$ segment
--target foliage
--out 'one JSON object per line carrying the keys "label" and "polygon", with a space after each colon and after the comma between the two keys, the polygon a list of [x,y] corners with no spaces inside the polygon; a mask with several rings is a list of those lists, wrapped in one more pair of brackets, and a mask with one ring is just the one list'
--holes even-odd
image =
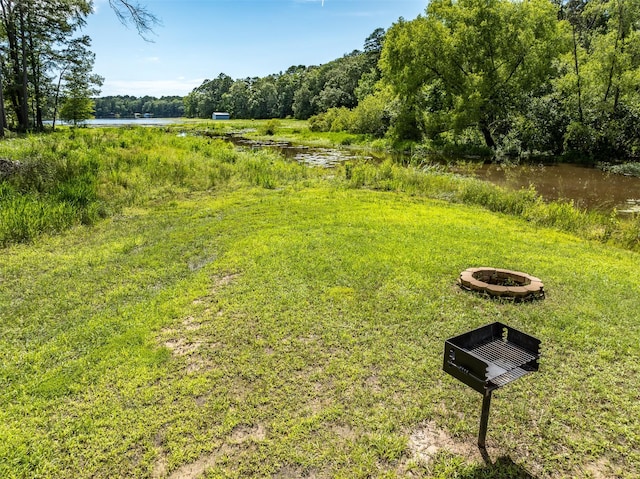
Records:
{"label": "foliage", "polygon": [[365,40],[364,51],[356,50],[337,59],[319,66],[293,65],[284,72],[266,76],[232,80],[228,75],[222,73],[215,79],[205,81],[185,97],[185,113],[186,117],[209,118],[214,111],[229,111],[234,118],[249,118],[262,119],[295,117],[297,119],[305,119],[333,108],[355,108],[358,104],[358,100],[373,92],[380,75],[377,65],[384,40],[384,29],[378,28]]}
{"label": "foliage", "polygon": [[[62,130],[52,135],[30,137],[0,144],[0,156],[21,162],[18,172],[1,183],[2,222],[0,228],[0,244],[31,240],[44,232],[54,233],[78,223],[90,224],[127,206],[140,205],[150,200],[174,195],[178,192],[214,190],[250,185],[272,188],[321,176],[323,172],[280,161],[275,153],[235,151],[230,144],[216,138],[195,124],[190,131],[185,125],[164,130],[143,128]],[[637,231],[640,223],[578,210],[569,204],[542,202],[533,191],[511,192],[482,182],[449,174],[431,165],[428,158],[417,153],[410,167],[391,164],[355,164],[339,175],[349,187],[397,191],[433,198],[443,198],[464,203],[480,205],[493,211],[524,217],[533,224],[557,228],[603,242],[612,241],[630,249],[640,247]],[[274,137],[288,141],[304,140],[313,145],[356,144],[365,141],[366,137],[342,132],[322,133],[295,133],[300,127],[298,122],[266,121],[262,123],[247,122],[257,128],[256,137]],[[239,128],[242,122],[215,123],[214,128]]]}
{"label": "foliage", "polygon": [[75,126],[88,119],[93,118],[94,114],[94,102],[89,98],[81,96],[72,96],[64,99],[60,112],[60,118],[71,123]]}
{"label": "foliage", "polygon": [[[3,82],[1,86],[3,90],[0,113],[0,127],[7,127],[7,118],[15,120],[14,128],[23,133],[32,127],[42,131],[44,111],[47,99],[47,92],[51,85],[50,71],[56,71],[59,59],[68,44],[73,41],[73,34],[85,23],[85,19],[91,11],[91,2],[84,0],[60,0],[44,2],[36,0],[26,0],[17,2],[12,0],[1,0],[0,5],[0,22],[2,26],[0,34],[2,70]],[[7,116],[4,107],[5,94],[12,114]]]}
{"label": "foliage", "polygon": [[600,165],[604,171],[608,171],[615,174],[620,174],[630,176],[640,177],[640,162],[630,162],[626,163],[618,164],[613,165],[609,164]]}
{"label": "foliage", "polygon": [[[61,119],[72,122],[74,126],[83,121],[93,117],[94,109],[94,103],[91,98],[99,93],[99,88],[103,83],[103,78],[92,73],[95,55],[87,49],[91,42],[88,37],[84,37],[82,41],[72,44],[65,56],[69,59],[60,75],[58,91],[56,98],[60,95],[62,99],[62,105],[60,112]],[[56,118],[54,113],[54,123]]]}
{"label": "foliage", "polygon": [[[93,66],[93,55],[89,50],[90,40],[88,36],[73,37],[84,25],[93,8],[92,0],[0,0],[0,136],[4,135],[5,127],[23,133],[30,130],[43,131],[45,117],[56,119],[62,94],[68,99],[64,109],[67,115],[73,122],[87,118],[90,109],[88,99],[98,94],[96,88],[102,84],[102,79],[90,73]],[[109,0],[109,4],[121,22],[133,24],[141,35],[149,34],[158,21],[152,13],[135,2],[127,0]]]}
{"label": "foliage", "polygon": [[0,144],[0,156],[21,162],[17,172],[0,183],[0,245],[32,240],[43,233],[55,233],[77,224],[90,224],[126,206],[136,205],[186,189],[196,191],[223,187],[231,182],[269,187],[275,187],[286,178],[301,179],[312,174],[303,167],[295,164],[286,165],[273,161],[273,156],[267,153],[240,154],[222,140],[206,141],[192,136],[182,137],[156,130],[137,128],[117,130],[104,128],[99,130],[83,129],[64,130],[51,134],[14,140]]}
{"label": "foliage", "polygon": [[165,96],[158,98],[150,96],[138,97],[125,95],[123,96],[107,96],[94,99],[95,103],[95,116],[99,118],[133,118],[137,112],[143,114],[148,113],[158,118],[176,118],[184,116],[185,109],[183,97],[177,96]]}
{"label": "foliage", "polygon": [[539,91],[553,75],[553,59],[561,44],[561,34],[554,6],[547,0],[536,0],[525,2],[464,0],[459,2],[432,1],[427,8],[426,15],[410,22],[400,21],[389,30],[382,54],[381,65],[384,80],[391,85],[403,105],[403,114],[397,118],[422,131],[426,129],[424,122],[430,122],[433,133],[452,129],[459,131],[473,125],[481,131],[488,147],[496,147],[495,135],[501,133],[509,112],[515,111],[524,105],[527,95]]}
{"label": "foliage", "polygon": [[354,109],[350,110],[344,107],[340,108],[333,108],[314,116],[309,119],[309,126],[312,131],[330,131],[334,132],[345,131],[352,133],[370,135],[380,138],[384,137],[388,129],[391,122],[392,112],[392,106],[389,102],[391,97],[383,92],[377,92],[376,94],[370,95],[363,99]]}
{"label": "foliage", "polygon": [[273,119],[264,123],[264,125],[261,129],[261,133],[266,135],[271,136],[275,135],[278,129],[280,128],[281,124],[278,120]]}

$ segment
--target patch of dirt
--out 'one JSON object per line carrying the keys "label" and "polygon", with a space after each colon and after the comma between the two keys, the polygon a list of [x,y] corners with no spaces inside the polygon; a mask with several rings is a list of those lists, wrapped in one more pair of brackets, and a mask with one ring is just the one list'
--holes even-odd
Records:
{"label": "patch of dirt", "polygon": [[198,341],[191,342],[182,338],[175,339],[171,339],[165,342],[164,345],[173,352],[174,355],[179,356],[184,356],[192,354],[199,349],[202,343]]}
{"label": "patch of dirt", "polygon": [[198,321],[192,316],[189,316],[182,321],[182,325],[186,331],[195,331],[201,328],[202,324]]}
{"label": "patch of dirt", "polygon": [[161,455],[156,462],[152,471],[151,474],[152,479],[159,479],[167,477],[167,461],[165,456]]}
{"label": "patch of dirt", "polygon": [[[185,465],[176,470],[168,476],[168,479],[195,479],[201,476],[209,468],[213,467],[218,459],[228,451],[223,447],[218,450],[208,455],[202,457],[193,463]],[[157,479],[166,476],[151,476]]]}
{"label": "patch of dirt", "polygon": [[377,375],[373,375],[367,378],[366,377],[365,383],[369,390],[370,389],[372,392],[376,393],[380,393],[382,390],[379,379]]}
{"label": "patch of dirt", "polygon": [[230,439],[233,443],[238,444],[251,440],[252,441],[261,441],[265,439],[266,435],[266,431],[263,425],[259,424],[252,427],[249,427],[244,425],[238,426],[232,431]]}
{"label": "patch of dirt", "polygon": [[586,477],[594,479],[605,479],[616,476],[613,473],[609,463],[606,459],[602,458],[595,463],[587,464],[581,472],[576,476]]}
{"label": "patch of dirt", "polygon": [[[266,429],[263,425],[259,424],[251,427],[243,425],[235,428],[232,432],[229,438],[229,444],[224,444],[219,448],[211,453],[200,457],[197,461],[184,465],[167,475],[167,460],[165,454],[161,454],[154,467],[151,475],[152,479],[196,479],[203,475],[208,468],[214,467],[218,460],[222,457],[230,454],[240,445],[249,441],[261,441],[265,439],[266,435]],[[312,476],[284,476],[287,477],[314,477]]]}
{"label": "patch of dirt", "polygon": [[[441,451],[445,451],[463,457],[466,461],[481,463],[483,459],[475,440],[462,441],[454,438],[445,431],[437,427],[434,421],[429,421],[420,425],[416,430],[411,433],[408,445],[414,459],[423,462],[429,463]],[[501,451],[492,447],[487,440],[487,451],[490,457],[498,457]]]}
{"label": "patch of dirt", "polygon": [[211,292],[214,294],[218,292],[218,290],[228,285],[234,281],[240,275],[236,273],[237,274],[230,274],[223,276],[218,276],[213,278],[214,282]]}
{"label": "patch of dirt", "polygon": [[320,477],[315,470],[310,470],[306,471],[299,467],[285,466],[272,476],[273,479],[298,479],[302,478],[309,479],[319,479]]}
{"label": "patch of dirt", "polygon": [[356,439],[356,433],[351,427],[343,425],[334,425],[329,429],[336,435],[349,441],[352,441]]}

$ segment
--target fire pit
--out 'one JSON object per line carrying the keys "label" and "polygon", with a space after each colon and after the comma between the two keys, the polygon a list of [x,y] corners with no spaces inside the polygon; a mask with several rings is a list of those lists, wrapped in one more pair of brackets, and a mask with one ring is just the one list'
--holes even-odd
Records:
{"label": "fire pit", "polygon": [[446,340],[445,344],[443,370],[484,395],[478,442],[479,447],[484,449],[492,391],[528,374],[539,369],[540,348],[540,340],[498,322],[488,325]]}
{"label": "fire pit", "polygon": [[544,285],[540,279],[522,272],[508,270],[504,269],[482,267],[480,268],[469,268],[461,273],[458,282],[461,288],[470,291],[474,291],[486,294],[492,297],[498,297],[522,301],[537,299],[543,299],[545,295],[544,290]]}

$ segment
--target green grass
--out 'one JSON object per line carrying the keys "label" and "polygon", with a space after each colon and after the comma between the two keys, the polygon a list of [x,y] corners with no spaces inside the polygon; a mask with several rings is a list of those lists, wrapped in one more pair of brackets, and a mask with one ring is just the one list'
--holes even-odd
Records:
{"label": "green grass", "polygon": [[288,119],[280,120],[237,120],[221,121],[193,120],[175,127],[175,129],[197,133],[205,133],[213,135],[220,135],[241,132],[243,136],[250,139],[287,141],[316,147],[351,146],[369,146],[382,143],[382,147],[389,147],[389,144],[380,140],[376,142],[368,135],[355,134],[344,132],[314,132],[309,129],[307,121]]}
{"label": "green grass", "polygon": [[[129,209],[91,228],[79,227],[61,235],[4,249],[0,277],[1,370],[0,415],[0,477],[164,477],[188,464],[208,477],[411,477],[587,477],[590,470],[612,477],[636,477],[640,472],[639,344],[637,334],[638,254],[585,241],[486,210],[392,193],[345,189],[325,186],[273,189],[245,187],[222,194],[199,193]],[[542,370],[495,393],[489,430],[494,466],[479,465],[453,452],[441,451],[430,464],[413,458],[410,435],[430,420],[458,442],[475,444],[481,396],[441,372],[443,341],[448,337],[498,319],[542,339]],[[519,305],[486,300],[455,287],[458,272],[472,265],[491,265],[527,271],[545,280],[547,300]]]}
{"label": "green grass", "polygon": [[[262,152],[239,152],[217,140],[170,130],[79,130],[0,143],[0,156],[33,163],[34,167],[2,187],[0,201],[48,201],[76,212],[101,206],[107,218],[87,223],[77,218],[56,228],[42,226],[21,245],[8,241],[0,263],[0,478],[214,477],[388,477],[479,478],[638,477],[640,473],[640,342],[638,336],[639,253],[606,244],[626,230],[633,248],[634,227],[601,222],[564,204],[542,204],[533,192],[511,193],[432,168],[403,168],[390,164],[344,166],[334,171],[311,170]],[[476,442],[481,396],[441,371],[444,339],[492,321],[501,321],[542,339],[541,370],[494,393],[488,436],[490,465],[469,454]],[[544,279],[547,299],[527,305],[493,301],[460,290],[454,282],[467,267],[488,265],[524,271]],[[415,442],[425,430],[436,430],[445,446],[427,462]]]}

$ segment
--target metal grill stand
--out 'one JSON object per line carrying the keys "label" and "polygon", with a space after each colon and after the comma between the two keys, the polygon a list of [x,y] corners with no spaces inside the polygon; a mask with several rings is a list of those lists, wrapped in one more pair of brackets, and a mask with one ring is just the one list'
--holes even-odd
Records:
{"label": "metal grill stand", "polygon": [[445,343],[443,370],[483,394],[483,400],[478,441],[479,448],[484,450],[492,392],[497,389],[529,373],[539,369],[540,343],[538,339],[498,322],[488,325],[449,339]]}

